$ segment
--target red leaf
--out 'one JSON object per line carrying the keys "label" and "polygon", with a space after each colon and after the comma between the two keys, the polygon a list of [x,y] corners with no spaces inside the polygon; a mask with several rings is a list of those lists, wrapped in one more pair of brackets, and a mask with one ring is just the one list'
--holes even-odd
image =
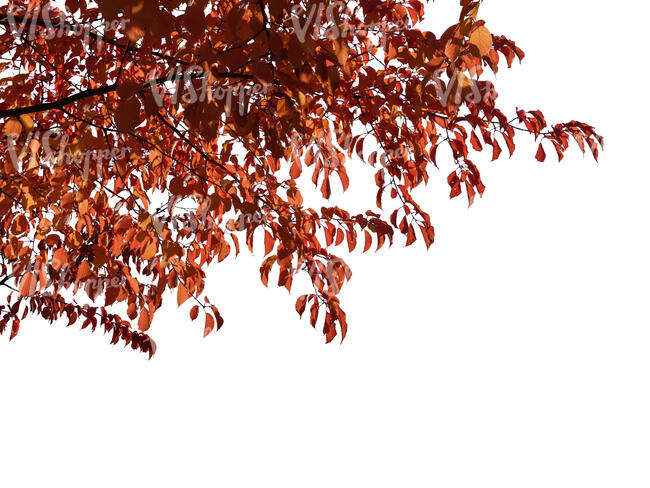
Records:
{"label": "red leaf", "polygon": [[190,313],[190,317],[194,322],[198,316],[199,311],[199,307],[200,306],[196,305],[191,309]]}
{"label": "red leaf", "polygon": [[414,229],[412,225],[409,225],[408,228],[407,235],[407,239],[406,246],[410,246],[412,244],[416,241],[416,235]]}
{"label": "red leaf", "polygon": [[20,322],[18,319],[14,319],[12,323],[12,327],[9,340],[11,341],[17,336],[20,326]]}
{"label": "red leaf", "polygon": [[134,96],[121,102],[115,111],[115,124],[120,132],[128,133],[134,130],[141,122],[140,115],[140,103]]}
{"label": "red leaf", "polygon": [[301,296],[297,299],[295,307],[298,314],[302,317],[303,313],[304,313],[307,301],[308,295],[305,295]]}

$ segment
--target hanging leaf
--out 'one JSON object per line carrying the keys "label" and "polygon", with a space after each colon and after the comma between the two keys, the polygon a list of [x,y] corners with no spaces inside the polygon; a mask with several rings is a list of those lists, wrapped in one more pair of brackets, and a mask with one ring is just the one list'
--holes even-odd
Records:
{"label": "hanging leaf", "polygon": [[489,54],[492,48],[493,40],[492,36],[489,30],[484,26],[479,26],[471,33],[470,38],[470,43],[478,52],[481,57],[486,56]]}
{"label": "hanging leaf", "polygon": [[199,307],[200,306],[196,305],[191,309],[190,313],[190,317],[194,322],[198,316],[199,311]]}
{"label": "hanging leaf", "polygon": [[209,314],[206,314],[205,320],[204,337],[208,335],[214,330],[215,326],[215,320],[213,316]]}
{"label": "hanging leaf", "polygon": [[22,297],[27,297],[32,295],[35,293],[38,281],[36,277],[32,272],[28,272],[21,277],[19,284],[19,292]]}

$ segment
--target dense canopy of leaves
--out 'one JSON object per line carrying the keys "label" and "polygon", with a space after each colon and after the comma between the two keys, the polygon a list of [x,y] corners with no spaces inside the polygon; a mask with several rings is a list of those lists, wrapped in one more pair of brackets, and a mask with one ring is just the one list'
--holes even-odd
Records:
{"label": "dense canopy of leaves", "polygon": [[[223,261],[256,242],[265,247],[260,279],[290,290],[296,274],[306,272],[313,286],[297,299],[296,310],[324,332],[328,342],[346,334],[347,324],[337,294],[351,275],[349,267],[331,251],[338,246],[367,251],[402,239],[409,245],[421,238],[428,247],[435,241],[430,215],[412,197],[413,190],[444,171],[453,198],[464,193],[471,202],[485,190],[474,156],[487,150],[489,160],[515,151],[515,134],[527,134],[539,142],[536,158],[542,162],[553,148],[561,160],[571,140],[597,157],[602,141],[591,126],[575,121],[549,126],[540,111],[515,110],[508,116],[497,107],[498,94],[488,75],[523,58],[524,54],[509,38],[491,32],[478,15],[481,1],[460,0],[458,23],[437,34],[417,29],[426,9],[420,0],[362,0],[346,2],[263,0],[67,0],[59,2],[14,0],[0,7],[0,127],[0,283],[8,293],[7,303],[0,306],[0,331],[15,336],[27,314],[110,331],[114,340],[153,355],[156,345],[146,332],[170,291],[195,321],[201,314],[207,334],[224,323],[216,306],[205,296],[206,266],[213,261]],[[328,201],[334,185],[347,191],[349,164],[372,164],[377,196],[366,212],[356,215],[334,205],[311,209],[303,200],[305,184],[314,185]],[[451,148],[449,161],[436,161],[440,147]]]}

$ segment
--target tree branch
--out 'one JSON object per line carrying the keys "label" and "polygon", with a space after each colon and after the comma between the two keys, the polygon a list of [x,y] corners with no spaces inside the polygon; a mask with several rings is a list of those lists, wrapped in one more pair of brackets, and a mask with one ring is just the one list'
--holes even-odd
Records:
{"label": "tree branch", "polygon": [[[75,94],[55,101],[42,103],[25,107],[4,110],[0,110],[0,118],[12,117],[51,110],[61,109],[66,106],[81,100],[95,96],[103,95],[117,90],[119,84],[115,83],[107,86],[82,91]],[[252,79],[251,75],[235,73],[218,73],[216,77],[225,78]],[[166,77],[162,77],[143,84],[143,89],[162,84],[169,81],[174,81]],[[196,73],[191,76],[193,78],[199,78],[203,77],[205,73]]]}

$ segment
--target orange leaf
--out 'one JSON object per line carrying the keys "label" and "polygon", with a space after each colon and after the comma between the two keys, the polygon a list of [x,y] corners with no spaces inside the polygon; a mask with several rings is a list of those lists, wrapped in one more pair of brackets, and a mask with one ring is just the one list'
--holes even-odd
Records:
{"label": "orange leaf", "polygon": [[349,47],[345,39],[339,38],[336,42],[336,55],[340,65],[345,65],[348,58],[349,52]]}
{"label": "orange leaf", "polygon": [[215,321],[213,316],[209,314],[206,314],[205,323],[204,333],[204,337],[205,337],[211,333],[214,329],[215,325]]}
{"label": "orange leaf", "polygon": [[15,138],[19,137],[23,129],[23,127],[19,120],[13,117],[7,120],[3,127],[2,134],[3,137],[10,137]]}
{"label": "orange leaf", "polygon": [[83,281],[87,279],[93,275],[93,273],[87,261],[84,261],[79,267],[76,277],[76,281]]}
{"label": "orange leaf", "polygon": [[488,29],[484,26],[480,26],[472,32],[470,36],[470,44],[477,49],[481,57],[488,55],[492,48],[493,40],[492,36]]}
{"label": "orange leaf", "polygon": [[462,40],[458,38],[454,37],[449,40],[445,48],[445,55],[449,60],[454,60],[459,56],[462,45]]}
{"label": "orange leaf", "polygon": [[265,255],[268,255],[273,249],[275,242],[275,241],[272,235],[267,231],[265,231],[265,236],[264,240],[265,244]]}
{"label": "orange leaf", "polygon": [[190,298],[190,294],[185,285],[181,283],[180,283],[178,287],[177,294],[177,302],[178,306],[180,306],[186,301]]}
{"label": "orange leaf", "polygon": [[140,331],[145,332],[150,328],[151,320],[151,318],[149,312],[146,308],[142,308],[138,323],[138,327]]}
{"label": "orange leaf", "polygon": [[37,285],[37,279],[35,275],[31,272],[29,272],[22,276],[19,285],[19,291],[21,296],[25,297],[33,295],[36,289]]}
{"label": "orange leaf", "polygon": [[155,256],[158,249],[158,243],[157,239],[149,237],[147,243],[144,247],[141,256],[142,260],[150,260]]}
{"label": "orange leaf", "polygon": [[53,256],[51,265],[56,271],[60,271],[64,267],[68,265],[69,256],[67,251],[63,248],[60,248],[55,251]]}

